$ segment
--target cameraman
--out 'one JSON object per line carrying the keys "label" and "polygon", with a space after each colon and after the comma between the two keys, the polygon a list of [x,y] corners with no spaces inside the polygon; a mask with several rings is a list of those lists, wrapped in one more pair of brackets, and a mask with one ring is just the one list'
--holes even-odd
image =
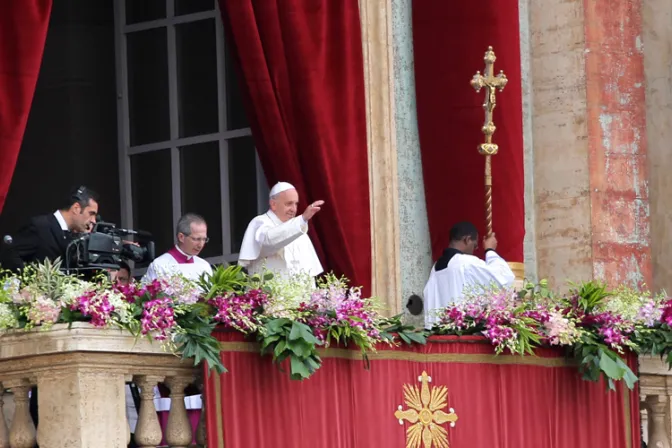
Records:
{"label": "cameraman", "polygon": [[64,261],[66,249],[72,237],[72,233],[81,233],[90,231],[96,221],[96,216],[98,212],[98,194],[83,185],[71,191],[63,201],[58,209],[52,214],[35,217],[14,236],[11,244],[5,244],[4,250],[0,251],[0,263],[4,268],[16,271],[22,269],[27,263],[36,262],[43,262],[46,258],[52,261],[59,257]]}

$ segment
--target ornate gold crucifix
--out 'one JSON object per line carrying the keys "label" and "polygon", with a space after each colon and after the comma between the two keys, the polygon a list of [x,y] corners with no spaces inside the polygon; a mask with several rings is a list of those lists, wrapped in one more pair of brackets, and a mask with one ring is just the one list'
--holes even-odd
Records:
{"label": "ornate gold crucifix", "polygon": [[485,120],[482,131],[485,136],[485,142],[479,145],[479,153],[485,156],[485,203],[486,227],[488,236],[492,234],[492,180],[491,157],[498,153],[498,145],[492,143],[492,137],[496,129],[493,120],[493,112],[496,106],[496,90],[502,91],[506,85],[508,81],[502,70],[497,76],[494,76],[494,64],[496,57],[492,47],[490,46],[484,55],[485,69],[483,75],[479,71],[475,74],[470,83],[473,88],[478,92],[485,86],[486,90],[485,100],[483,104],[483,108],[485,112]]}

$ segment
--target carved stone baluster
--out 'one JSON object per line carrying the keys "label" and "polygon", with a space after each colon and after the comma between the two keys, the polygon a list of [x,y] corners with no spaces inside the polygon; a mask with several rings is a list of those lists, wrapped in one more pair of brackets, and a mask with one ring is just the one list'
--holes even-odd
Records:
{"label": "carved stone baluster", "polygon": [[0,419],[1,417],[0,424],[0,448],[10,448],[9,441],[9,433],[7,425],[4,416],[4,403],[3,399],[4,395],[4,386],[0,382]]}
{"label": "carved stone baluster", "polygon": [[649,416],[650,412],[647,405],[646,401],[646,396],[642,394],[640,402],[640,419],[641,425],[642,441],[648,445],[648,438],[650,429],[649,426]]}
{"label": "carved stone baluster", "polygon": [[202,402],[202,406],[201,413],[198,424],[196,434],[196,438],[197,446],[202,447],[206,447],[207,443],[206,442],[206,398],[203,392],[203,387],[202,384],[199,388],[201,392]]}
{"label": "carved stone baluster", "polygon": [[168,377],[166,383],[170,390],[171,405],[167,425],[165,438],[170,447],[175,448],[186,448],[192,443],[193,435],[191,425],[187,413],[184,400],[185,396],[185,389],[192,381],[193,377]]}
{"label": "carved stone baluster", "polygon": [[5,381],[4,386],[11,389],[14,395],[15,405],[15,413],[9,433],[9,443],[11,448],[33,448],[36,443],[36,429],[30,414],[28,393],[31,388],[31,382],[27,379]]}
{"label": "carved stone baluster", "polygon": [[163,381],[163,377],[157,376],[140,375],[134,377],[134,381],[138,386],[140,390],[141,401],[137,424],[134,439],[139,448],[154,448],[161,443],[162,437],[162,432],[154,403],[154,388],[159,382]]}
{"label": "carved stone baluster", "polygon": [[647,410],[650,411],[648,417],[649,430],[648,439],[648,446],[654,448],[670,448],[670,443],[666,428],[666,409],[668,405],[668,397],[665,395],[647,395],[646,400],[647,406]]}

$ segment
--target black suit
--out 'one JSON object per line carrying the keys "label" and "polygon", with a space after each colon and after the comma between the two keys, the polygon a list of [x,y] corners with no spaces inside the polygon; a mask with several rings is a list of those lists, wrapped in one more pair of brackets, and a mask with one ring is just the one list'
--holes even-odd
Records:
{"label": "black suit", "polygon": [[52,261],[59,257],[63,259],[69,240],[68,234],[62,230],[58,221],[54,215],[50,214],[32,218],[27,226],[21,229],[17,234],[12,236],[13,240],[12,244],[3,248],[0,263],[5,269],[16,270],[22,269],[26,263],[35,262],[42,262],[46,259]]}
{"label": "black suit", "polygon": [[[25,264],[33,262],[42,262],[46,259],[53,261],[59,257],[63,260],[70,239],[69,232],[63,231],[55,215],[51,214],[32,218],[27,226],[21,229],[17,234],[12,236],[13,240],[12,245],[5,245],[0,252],[0,264],[6,269],[17,271],[23,268]],[[36,427],[38,423],[37,396],[37,387],[31,390],[30,411]]]}

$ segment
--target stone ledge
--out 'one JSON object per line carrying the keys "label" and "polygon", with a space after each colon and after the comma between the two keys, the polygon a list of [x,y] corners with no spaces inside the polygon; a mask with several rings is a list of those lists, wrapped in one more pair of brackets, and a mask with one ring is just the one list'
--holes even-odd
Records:
{"label": "stone ledge", "polygon": [[56,324],[48,330],[35,329],[28,331],[12,331],[0,333],[0,361],[29,356],[74,352],[133,353],[139,354],[170,355],[162,350],[161,345],[157,342],[152,343],[146,339],[137,339],[126,331],[118,329],[102,329],[83,322],[76,322],[69,329],[68,324]]}
{"label": "stone ledge", "polygon": [[128,382],[133,375],[192,376],[199,371],[192,363],[162,349],[161,344],[144,339],[137,339],[126,331],[118,329],[103,329],[94,327],[87,323],[74,323],[70,328],[65,324],[58,324],[47,330],[35,329],[28,331],[15,331],[0,333],[0,382],[21,378],[28,378],[35,383],[37,377],[66,374],[75,370],[92,373],[123,374]]}

